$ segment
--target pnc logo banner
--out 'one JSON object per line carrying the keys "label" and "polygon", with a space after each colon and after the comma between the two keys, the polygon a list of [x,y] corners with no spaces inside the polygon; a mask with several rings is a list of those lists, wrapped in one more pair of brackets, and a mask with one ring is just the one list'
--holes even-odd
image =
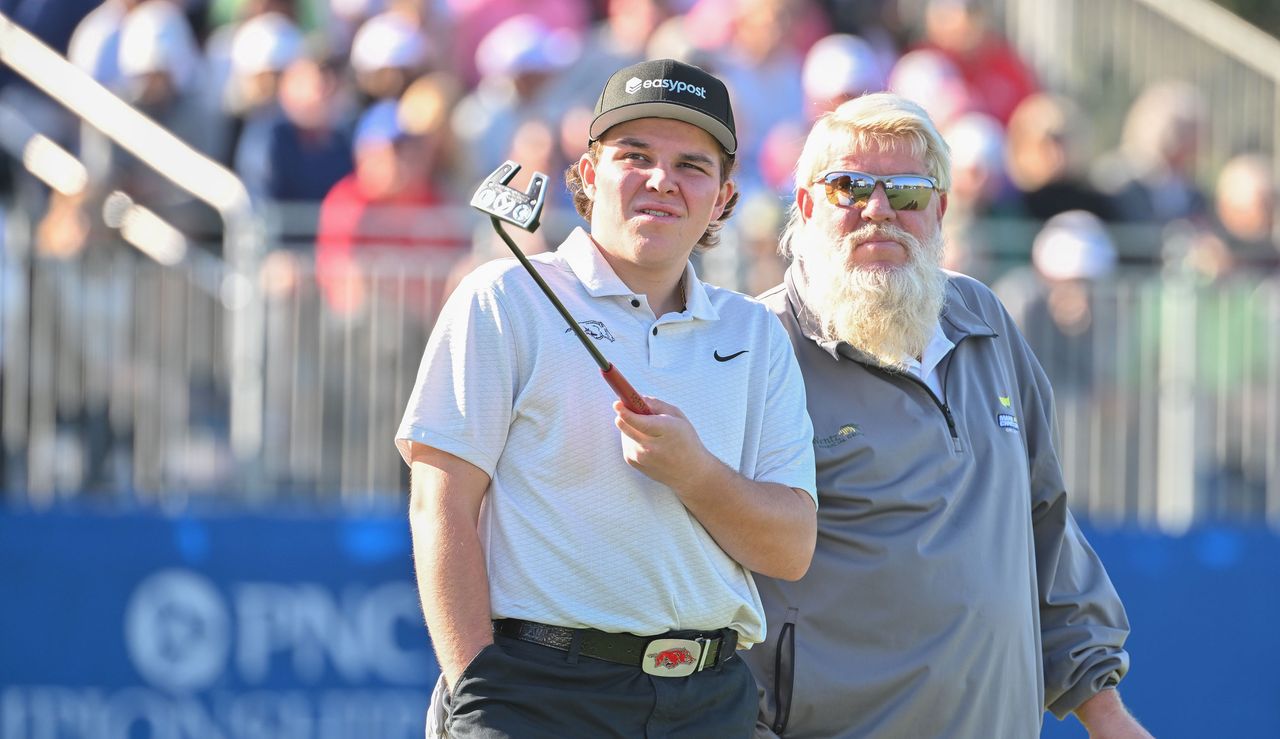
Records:
{"label": "pnc logo banner", "polygon": [[688,93],[706,100],[706,88],[694,85],[681,81],[664,78],[642,80],[637,77],[633,77],[625,84],[625,91],[629,94],[634,94],[642,89],[656,88],[669,90],[676,93]]}

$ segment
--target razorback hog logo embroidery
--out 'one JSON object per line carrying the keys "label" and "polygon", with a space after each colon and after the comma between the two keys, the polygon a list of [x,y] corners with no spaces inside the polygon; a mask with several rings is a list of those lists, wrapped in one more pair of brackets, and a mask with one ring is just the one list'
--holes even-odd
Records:
{"label": "razorback hog logo embroidery", "polygon": [[[579,324],[587,335],[598,340],[607,340],[611,342],[615,342],[615,339],[602,321],[592,320],[580,321]],[[570,333],[573,329],[567,328],[564,333]]]}
{"label": "razorback hog logo embroidery", "polygon": [[669,669],[673,669],[678,666],[684,664],[693,664],[695,661],[691,652],[685,648],[673,648],[645,655],[654,658],[654,667],[663,667]]}

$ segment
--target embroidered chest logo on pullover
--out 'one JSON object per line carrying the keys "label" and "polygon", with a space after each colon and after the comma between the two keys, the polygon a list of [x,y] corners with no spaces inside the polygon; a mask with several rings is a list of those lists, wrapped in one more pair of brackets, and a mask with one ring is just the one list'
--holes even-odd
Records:
{"label": "embroidered chest logo on pullover", "polygon": [[861,432],[859,428],[856,424],[848,423],[843,425],[833,434],[819,438],[815,437],[813,441],[814,445],[821,448],[831,448],[842,444]]}
{"label": "embroidered chest logo on pullover", "polygon": [[1011,396],[997,396],[1002,410],[997,411],[997,420],[999,428],[1011,433],[1017,433],[1020,429],[1017,417],[1011,412],[1012,408]]}

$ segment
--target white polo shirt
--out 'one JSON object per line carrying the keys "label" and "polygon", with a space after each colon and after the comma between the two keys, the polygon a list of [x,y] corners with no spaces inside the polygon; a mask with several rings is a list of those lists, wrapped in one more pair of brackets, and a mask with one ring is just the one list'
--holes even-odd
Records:
{"label": "white polo shirt", "polygon": [[[735,628],[746,645],[763,639],[763,610],[750,572],[726,555],[669,488],[625,464],[611,405],[615,397],[590,356],[517,260],[507,258],[483,265],[466,278],[448,301],[430,337],[396,442],[407,461],[410,440],[436,447],[478,466],[493,478],[479,520],[485,550],[493,617],[649,635],[676,629]],[[806,408],[803,381],[788,338],[779,321],[763,305],[743,295],[700,283],[691,265],[686,268],[687,310],[655,318],[644,295],[633,294],[611,269],[589,236],[579,228],[555,252],[531,256],[541,275],[606,356],[639,392],[673,403],[687,416],[707,449],[748,478],[804,489],[816,498],[812,430]]]}

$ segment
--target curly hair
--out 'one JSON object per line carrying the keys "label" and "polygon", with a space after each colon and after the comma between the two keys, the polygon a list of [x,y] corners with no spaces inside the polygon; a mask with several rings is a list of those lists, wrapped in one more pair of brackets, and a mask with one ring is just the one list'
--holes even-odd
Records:
{"label": "curly hair", "polygon": [[[578,163],[574,162],[566,169],[565,176],[566,185],[577,211],[586,221],[590,222],[593,202],[584,191],[584,183],[578,170]],[[720,231],[726,222],[732,215],[740,195],[735,191],[726,204],[720,216],[710,223],[695,247],[695,252],[702,253],[718,245],[720,241]],[[720,149],[721,178],[721,185],[729,181],[736,166],[736,157]],[[586,155],[592,163],[598,163],[601,145],[598,140],[590,143]]]}

